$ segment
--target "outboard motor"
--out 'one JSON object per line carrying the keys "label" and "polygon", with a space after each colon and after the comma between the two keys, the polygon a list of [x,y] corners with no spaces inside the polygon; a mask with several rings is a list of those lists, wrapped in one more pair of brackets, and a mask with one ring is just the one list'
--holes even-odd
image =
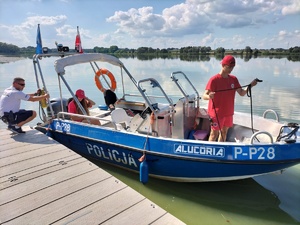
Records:
{"label": "outboard motor", "polygon": [[[63,108],[62,110],[61,103],[61,99],[59,98],[54,98],[50,100],[50,104],[52,107],[55,117],[56,117],[58,113],[63,111],[64,112],[68,112],[67,106],[68,104],[68,100],[64,98],[62,100]],[[47,108],[47,112],[48,116],[51,116],[51,110],[49,106]]]}

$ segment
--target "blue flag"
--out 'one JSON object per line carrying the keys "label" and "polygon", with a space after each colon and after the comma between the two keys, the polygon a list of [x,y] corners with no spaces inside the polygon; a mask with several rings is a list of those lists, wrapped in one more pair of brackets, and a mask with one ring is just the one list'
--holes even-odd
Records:
{"label": "blue flag", "polygon": [[40,30],[40,24],[38,24],[37,32],[36,43],[37,44],[36,49],[36,54],[41,54],[43,53],[42,48],[42,42]]}

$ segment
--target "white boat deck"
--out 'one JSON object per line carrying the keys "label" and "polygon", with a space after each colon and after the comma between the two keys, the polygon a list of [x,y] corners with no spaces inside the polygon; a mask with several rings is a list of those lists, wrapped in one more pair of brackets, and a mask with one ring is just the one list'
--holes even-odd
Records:
{"label": "white boat deck", "polygon": [[26,134],[12,135],[7,129],[0,129],[0,224],[97,224],[184,224],[184,223],[114,177],[86,159],[41,133],[28,127]]}

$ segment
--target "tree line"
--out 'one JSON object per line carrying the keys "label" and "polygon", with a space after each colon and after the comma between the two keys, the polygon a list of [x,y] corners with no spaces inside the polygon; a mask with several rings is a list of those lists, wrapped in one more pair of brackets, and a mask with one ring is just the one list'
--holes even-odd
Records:
{"label": "tree line", "polygon": [[[288,49],[279,48],[263,49],[253,49],[249,46],[247,46],[243,49],[226,49],[222,47],[219,47],[213,50],[208,46],[190,46],[178,48],[167,48],[159,49],[161,48],[144,47],[140,47],[136,49],[131,48],[120,48],[115,45],[108,47],[99,47],[97,46],[92,49],[84,49],[84,52],[89,53],[103,53],[119,55],[129,55],[127,56],[136,55],[152,55],[156,56],[169,55],[191,56],[208,55],[217,55],[232,54],[237,55],[237,54],[249,56],[268,55],[300,55],[300,47],[298,46],[292,47]],[[18,46],[1,42],[0,43],[0,54],[24,54],[35,53],[35,47],[31,46],[19,48]],[[55,48],[50,49],[46,48],[48,52],[54,52],[58,50]],[[70,49],[71,53],[73,50],[75,53],[75,49]]]}

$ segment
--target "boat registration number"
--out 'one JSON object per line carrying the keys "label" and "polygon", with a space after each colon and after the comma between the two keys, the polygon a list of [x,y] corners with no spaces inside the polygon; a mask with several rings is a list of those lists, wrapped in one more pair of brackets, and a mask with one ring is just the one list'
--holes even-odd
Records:
{"label": "boat registration number", "polygon": [[65,123],[61,122],[63,123],[57,122],[56,123],[56,127],[55,125],[56,130],[62,131],[65,132],[70,132],[71,128],[71,125],[69,123]]}
{"label": "boat registration number", "polygon": [[275,148],[271,147],[263,148],[265,147],[248,147],[250,148],[235,147],[234,150],[234,159],[238,159],[242,160],[246,159],[255,160],[271,160],[275,158]]}

